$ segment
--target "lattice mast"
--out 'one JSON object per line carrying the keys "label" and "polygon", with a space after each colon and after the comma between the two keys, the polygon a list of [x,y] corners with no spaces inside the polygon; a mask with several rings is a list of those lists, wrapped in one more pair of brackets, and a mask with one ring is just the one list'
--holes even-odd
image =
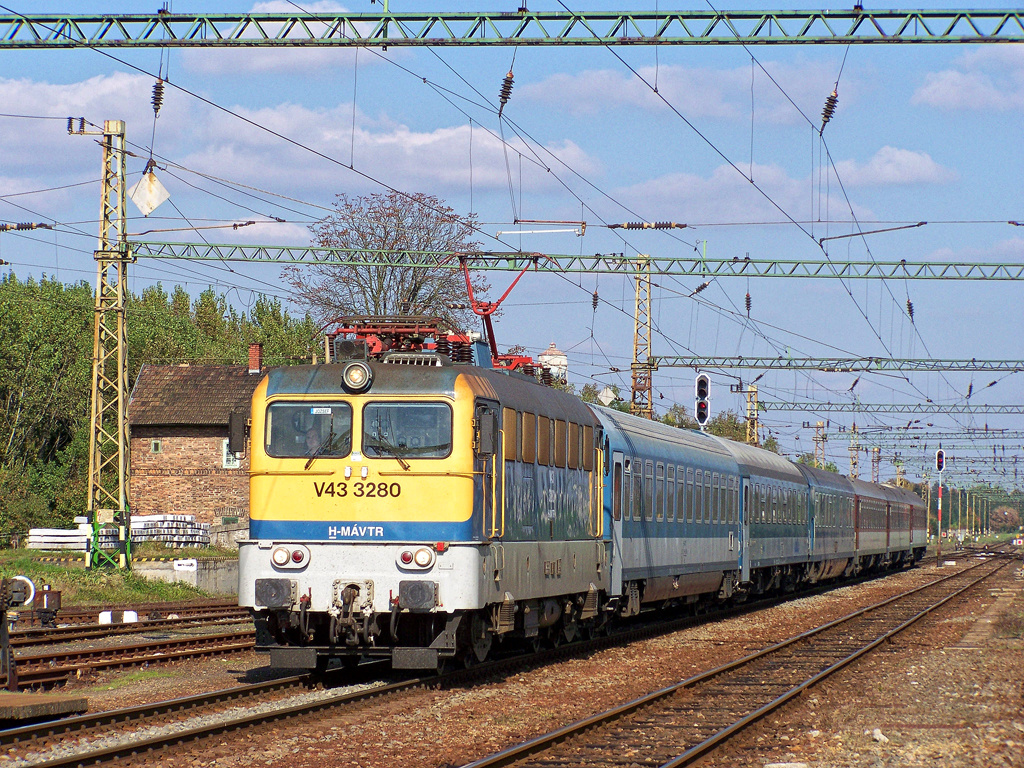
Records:
{"label": "lattice mast", "polygon": [[[129,394],[125,313],[128,263],[132,260],[126,239],[126,166],[124,121],[108,120],[101,131],[87,131],[83,120],[75,126],[69,122],[69,132],[78,135],[100,135],[103,149],[102,187],[98,247],[94,254],[98,266],[95,299],[89,466],[88,520],[92,527],[92,540],[85,560],[88,568],[107,566],[129,569],[131,561],[129,493],[130,458],[127,411]],[[112,554],[101,548],[101,529],[108,523],[116,523],[118,536],[117,550]]]}
{"label": "lattice mast", "polygon": [[634,335],[632,370],[632,393],[630,413],[649,419],[653,419],[653,409],[651,397],[653,365],[651,361],[651,319],[650,306],[651,284],[651,270],[650,257],[646,255],[639,255],[633,262],[636,270],[636,289]]}

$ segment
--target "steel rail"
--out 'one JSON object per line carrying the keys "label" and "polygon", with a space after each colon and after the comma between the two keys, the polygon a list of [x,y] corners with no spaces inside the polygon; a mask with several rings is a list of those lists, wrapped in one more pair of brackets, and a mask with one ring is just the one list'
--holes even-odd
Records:
{"label": "steel rail", "polygon": [[[613,708],[575,722],[549,733],[468,764],[462,768],[495,768],[512,765],[527,758],[544,752],[573,737],[623,718],[689,688],[735,670],[867,614],[986,565],[989,561],[985,560],[969,568],[933,581],[912,590],[858,610],[850,614],[739,659]],[[953,598],[1002,569],[1004,563],[929,607],[859,650],[806,680],[784,695],[719,732],[670,761],[660,765],[660,768],[676,768],[702,756],[740,729],[763,716],[824,677],[835,672]]]}
{"label": "steel rail", "polygon": [[517,12],[314,13],[185,14],[163,11],[155,14],[107,15],[33,14],[0,16],[0,48],[72,48],[279,47],[456,46],[520,45],[525,46],[852,44],[1012,43],[1024,41],[1024,16],[1019,8],[983,10],[875,10],[858,7],[838,10],[626,11],[558,12],[521,10]]}
{"label": "steel rail", "polygon": [[[344,706],[379,696],[388,695],[423,686],[462,685],[475,680],[553,661],[588,655],[596,651],[670,633],[705,622],[710,618],[724,618],[752,613],[799,596],[825,593],[837,585],[818,585],[794,595],[775,596],[717,610],[710,614],[692,616],[625,629],[610,635],[563,645],[540,652],[490,662],[467,669],[444,673],[434,677],[420,678],[332,700],[335,706]],[[169,748],[181,743],[195,741],[215,734],[259,725],[275,717],[269,712],[266,720],[252,719],[228,728],[219,723],[216,732],[197,727],[180,738],[179,732],[162,740],[157,736],[145,748],[153,751]],[[81,752],[78,756],[44,763],[49,768],[64,766],[92,765],[115,761],[131,755],[133,749],[139,748],[142,742],[133,742],[132,746],[121,749],[114,747],[100,751]],[[127,709],[125,717],[144,717],[146,706]],[[276,719],[301,716],[307,712],[297,707]],[[841,582],[843,586],[861,583],[870,577],[863,576]],[[186,709],[192,700],[201,701],[202,696],[182,700]],[[310,712],[320,711],[325,708],[317,704]],[[53,722],[48,728],[57,730],[61,725]],[[22,731],[29,734],[31,725]],[[100,718],[96,726],[103,725]],[[359,669],[371,666],[363,664]]]}
{"label": "steel rail", "polygon": [[252,622],[248,609],[236,609],[231,611],[200,614],[174,619],[170,618],[146,620],[136,622],[98,625],[76,625],[47,628],[43,627],[11,631],[10,636],[10,645],[19,648],[53,644],[96,638],[108,637],[113,635],[136,634],[156,629],[193,628],[196,622],[206,622],[205,626]]}

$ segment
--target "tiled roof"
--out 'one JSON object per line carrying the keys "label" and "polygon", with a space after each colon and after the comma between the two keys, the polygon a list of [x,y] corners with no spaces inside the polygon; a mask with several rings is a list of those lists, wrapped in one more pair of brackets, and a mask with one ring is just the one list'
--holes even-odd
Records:
{"label": "tiled roof", "polygon": [[128,412],[130,425],[227,425],[230,413],[240,411],[249,414],[251,397],[263,374],[248,374],[248,366],[198,365],[167,366],[143,365],[131,395]]}

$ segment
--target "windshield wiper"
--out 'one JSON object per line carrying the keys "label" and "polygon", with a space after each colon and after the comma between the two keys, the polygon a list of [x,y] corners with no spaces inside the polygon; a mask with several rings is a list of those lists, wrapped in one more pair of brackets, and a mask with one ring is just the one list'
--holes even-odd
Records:
{"label": "windshield wiper", "polygon": [[399,463],[403,470],[408,471],[410,470],[410,466],[400,453],[400,449],[392,444],[383,437],[378,435],[377,440],[378,448],[382,447],[390,452],[390,453]]}
{"label": "windshield wiper", "polygon": [[333,427],[334,423],[334,415],[332,411],[331,415],[329,433],[326,441],[320,444],[308,459],[303,469],[307,471],[315,459],[320,456],[322,452],[333,445],[334,435]]}

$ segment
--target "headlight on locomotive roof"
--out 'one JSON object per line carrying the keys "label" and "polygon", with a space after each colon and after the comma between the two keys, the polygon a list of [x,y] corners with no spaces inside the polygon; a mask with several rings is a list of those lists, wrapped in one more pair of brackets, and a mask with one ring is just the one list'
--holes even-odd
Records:
{"label": "headlight on locomotive roof", "polygon": [[363,392],[369,389],[372,382],[373,374],[371,369],[367,363],[360,361],[348,362],[344,368],[342,374],[342,385],[347,392],[357,393]]}

